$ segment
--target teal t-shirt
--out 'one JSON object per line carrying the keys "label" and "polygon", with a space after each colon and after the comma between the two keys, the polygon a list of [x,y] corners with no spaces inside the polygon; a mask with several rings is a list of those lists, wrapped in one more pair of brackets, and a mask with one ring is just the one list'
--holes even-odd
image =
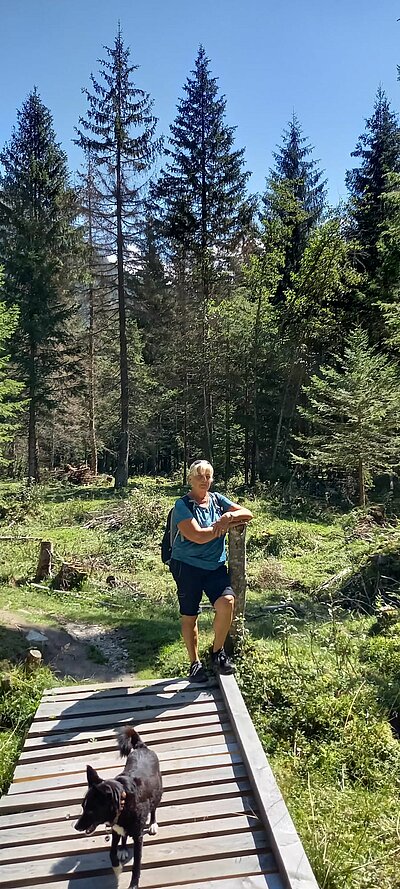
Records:
{"label": "teal t-shirt", "polygon": [[[197,544],[186,539],[178,532],[174,540],[172,551],[172,558],[206,570],[215,570],[226,561],[225,535],[203,544]],[[181,497],[175,503],[172,522],[175,527],[183,520],[195,518],[201,528],[209,527],[218,519],[221,514],[227,512],[232,507],[233,503],[223,495],[218,493],[209,496],[209,502],[207,507],[200,506],[192,497],[191,510]],[[214,503],[217,496],[218,504]]]}

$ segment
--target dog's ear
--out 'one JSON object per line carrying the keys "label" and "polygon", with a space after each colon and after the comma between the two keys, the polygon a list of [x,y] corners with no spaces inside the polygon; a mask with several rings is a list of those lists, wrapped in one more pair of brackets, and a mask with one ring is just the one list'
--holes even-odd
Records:
{"label": "dog's ear", "polygon": [[89,787],[99,784],[102,780],[96,771],[89,765],[87,765],[87,779]]}

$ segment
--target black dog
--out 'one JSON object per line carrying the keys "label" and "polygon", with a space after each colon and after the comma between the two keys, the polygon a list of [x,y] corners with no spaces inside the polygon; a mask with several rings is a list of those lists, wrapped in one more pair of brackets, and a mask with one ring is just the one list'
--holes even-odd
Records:
{"label": "black dog", "polygon": [[[126,848],[128,836],[132,837],[134,842],[133,868],[130,889],[137,889],[140,875],[143,839],[143,834],[150,816],[148,832],[153,835],[157,833],[156,810],[162,795],[162,783],[158,756],[146,746],[133,727],[125,727],[118,734],[118,745],[122,756],[127,756],[126,764],[122,773],[112,780],[103,780],[91,766],[87,766],[88,791],[82,804],[83,812],[74,829],[91,834],[100,824],[107,823],[112,827],[112,840],[110,852],[111,864],[117,876],[122,872],[122,864],[130,857]],[[122,837],[122,849],[117,853],[118,844]]]}

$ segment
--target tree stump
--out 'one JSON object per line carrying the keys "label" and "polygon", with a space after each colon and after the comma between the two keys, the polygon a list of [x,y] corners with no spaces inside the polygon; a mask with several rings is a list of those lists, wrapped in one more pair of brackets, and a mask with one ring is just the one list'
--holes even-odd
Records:
{"label": "tree stump", "polygon": [[231,581],[231,585],[235,593],[235,615],[230,634],[232,641],[239,638],[242,632],[243,622],[245,613],[247,580],[246,575],[246,524],[234,526],[229,531],[229,552],[228,556]]}
{"label": "tree stump", "polygon": [[87,574],[83,572],[75,566],[70,565],[63,563],[59,572],[54,578],[53,585],[54,589],[64,590],[67,591],[73,589],[80,589],[87,578]]}
{"label": "tree stump", "polygon": [[26,664],[27,669],[33,670],[37,668],[41,664],[42,660],[42,653],[37,649],[30,649],[27,654],[25,661],[25,666]]}
{"label": "tree stump", "polygon": [[34,580],[35,582],[39,582],[44,579],[52,576],[52,571],[53,545],[51,541],[41,541],[40,548],[39,559]]}

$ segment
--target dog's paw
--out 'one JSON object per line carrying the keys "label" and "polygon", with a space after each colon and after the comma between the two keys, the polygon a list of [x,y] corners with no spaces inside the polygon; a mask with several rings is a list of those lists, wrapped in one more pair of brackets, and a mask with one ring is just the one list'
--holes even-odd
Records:
{"label": "dog's paw", "polygon": [[129,850],[126,848],[120,848],[117,853],[119,861],[122,864],[126,862],[129,859],[130,855]]}
{"label": "dog's paw", "polygon": [[157,822],[154,822],[149,826],[148,831],[149,835],[156,835],[158,832],[158,826]]}
{"label": "dog's paw", "polygon": [[113,866],[113,868],[114,874],[117,880],[118,880],[123,870],[122,864],[120,864],[116,867]]}

